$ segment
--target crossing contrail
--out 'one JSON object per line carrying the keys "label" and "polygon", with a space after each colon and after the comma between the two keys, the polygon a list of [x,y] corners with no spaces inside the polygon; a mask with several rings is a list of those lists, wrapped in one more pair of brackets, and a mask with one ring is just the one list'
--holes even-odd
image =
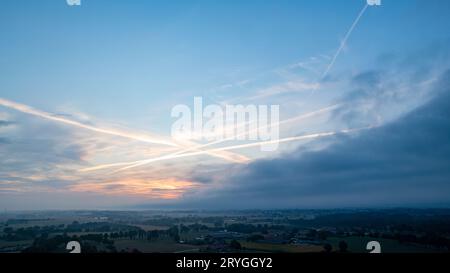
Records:
{"label": "crossing contrail", "polygon": [[[287,124],[298,121],[318,115],[331,111],[342,105],[336,104],[321,109],[310,112],[294,117],[278,122],[273,126],[277,126],[283,124]],[[174,157],[177,158],[176,156],[195,150],[200,150],[207,147],[218,144],[235,139],[237,137],[242,136],[242,134],[238,134],[236,137],[226,138],[201,145],[191,147],[157,158],[161,158],[165,159]],[[85,172],[98,170],[115,167],[122,166],[132,165],[142,161],[136,161],[134,162],[124,162],[108,164],[104,164],[96,166],[83,169],[81,171]],[[268,127],[266,124],[265,126],[257,128],[257,130],[264,129]],[[251,131],[247,133],[251,133]]]}
{"label": "crossing contrail", "polygon": [[147,136],[135,134],[120,130],[100,128],[95,126],[89,125],[50,113],[36,109],[26,105],[0,98],[0,105],[17,111],[50,120],[62,123],[84,129],[95,132],[129,139],[148,143],[165,145],[177,147],[180,146],[173,142]]}
{"label": "crossing contrail", "polygon": [[[55,115],[51,113],[36,109],[27,105],[0,98],[0,105],[24,113],[46,119],[72,126],[91,131],[104,134],[125,138],[142,142],[154,144],[165,145],[182,148],[188,146],[197,145],[199,144],[186,141],[183,143],[179,143],[165,140],[140,134],[132,133],[122,130],[102,128],[86,124],[63,117]],[[225,152],[208,152],[208,154],[234,162],[243,163],[250,161],[246,156]]]}
{"label": "crossing contrail", "polygon": [[367,3],[360,12],[348,31],[345,36],[340,45],[340,46],[334,55],[331,61],[324,72],[321,78],[322,81],[328,74],[334,65],[341,52],[344,48],[347,42],[347,41],[363,15],[369,6]]}
{"label": "crossing contrail", "polygon": [[[265,126],[259,127],[253,130],[239,134],[235,136],[215,141],[195,147],[191,147],[174,153],[171,155],[176,155],[184,153],[191,151],[195,149],[201,149],[210,146],[222,143],[228,141],[233,140],[244,135],[250,134],[256,132],[257,132],[262,129],[266,129],[270,126],[266,125]],[[335,104],[335,105],[330,106],[311,112],[304,114],[291,118],[273,124],[273,126],[279,126],[279,125],[291,123],[308,118],[327,112],[335,109],[340,106],[339,104]],[[243,125],[246,126],[250,124],[250,122],[247,123]]]}
{"label": "crossing contrail", "polygon": [[305,135],[301,136],[291,137],[275,140],[257,142],[253,143],[237,145],[218,148],[202,151],[190,153],[186,153],[174,156],[169,155],[142,161],[137,161],[136,164],[122,168],[114,172],[114,173],[134,168],[152,163],[158,161],[186,157],[201,155],[211,151],[216,152],[232,150],[256,147],[264,145],[276,144],[302,140],[318,138],[337,135],[338,134],[346,134],[367,129],[373,128],[374,126],[367,127],[330,132]]}
{"label": "crossing contrail", "polygon": [[216,152],[233,150],[256,147],[263,145],[268,145],[273,144],[290,142],[311,139],[332,136],[340,134],[346,134],[359,131],[373,128],[375,126],[362,127],[364,128],[350,129],[323,133],[319,133],[279,139],[277,140],[264,141],[245,144],[229,146],[217,148],[201,151],[189,153],[178,154],[176,155],[172,154],[154,158],[146,160],[141,160],[133,162],[128,162],[118,163],[87,168],[80,170],[85,172],[98,170],[111,167],[122,166],[126,166],[115,171],[114,173],[123,171],[145,165],[155,162],[166,160],[188,157],[196,156],[205,154],[208,152]]}

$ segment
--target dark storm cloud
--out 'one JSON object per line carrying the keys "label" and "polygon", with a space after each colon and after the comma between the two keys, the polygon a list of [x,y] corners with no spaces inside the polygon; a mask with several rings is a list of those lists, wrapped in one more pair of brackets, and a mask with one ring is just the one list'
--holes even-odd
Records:
{"label": "dark storm cloud", "polygon": [[351,79],[351,84],[354,89],[346,94],[339,102],[343,105],[335,110],[332,116],[332,120],[342,121],[352,127],[358,127],[363,126],[367,121],[374,122],[376,121],[380,107],[383,102],[394,100],[390,91],[394,89],[393,83],[382,87],[383,79],[389,78],[386,72],[378,70],[370,70],[358,74]]}
{"label": "dark storm cloud", "polygon": [[[199,195],[187,197],[186,204],[193,206],[239,207],[307,207],[360,206],[450,204],[450,72],[445,72],[437,86],[441,91],[437,92],[434,99],[400,119],[387,125],[364,132],[355,137],[338,136],[334,145],[322,151],[310,152],[297,151],[277,159],[257,161],[245,167],[231,167],[222,174],[218,188],[203,192]],[[376,73],[360,75],[357,81],[376,83],[378,77]]]}

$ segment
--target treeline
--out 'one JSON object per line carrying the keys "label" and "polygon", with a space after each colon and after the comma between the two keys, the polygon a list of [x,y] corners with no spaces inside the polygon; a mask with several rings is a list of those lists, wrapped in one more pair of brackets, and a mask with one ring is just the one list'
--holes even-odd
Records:
{"label": "treeline", "polygon": [[195,216],[175,217],[177,218],[171,217],[167,217],[159,216],[161,217],[157,217],[143,221],[142,224],[148,225],[159,226],[170,226],[179,225],[183,223],[194,223],[198,224],[201,223],[212,224],[216,227],[221,227],[224,225],[225,217],[212,216],[204,217]]}
{"label": "treeline", "polygon": [[412,212],[399,210],[395,210],[393,211],[379,211],[357,212],[335,213],[331,213],[317,216],[313,219],[288,219],[285,223],[303,228],[316,227],[351,228],[356,227],[367,229],[385,229],[403,231],[428,232],[450,233],[450,214],[446,212],[432,214],[420,213],[413,214]]}
{"label": "treeline", "polygon": [[114,252],[118,252],[114,246],[114,241],[108,239],[108,234],[90,234],[78,236],[67,236],[67,234],[62,235],[58,235],[50,237],[46,235],[43,235],[35,239],[32,245],[21,252],[25,253],[67,253],[69,250],[66,249],[67,242],[74,241],[80,242],[82,246],[82,253]]}
{"label": "treeline", "polygon": [[137,227],[120,224],[100,222],[80,223],[75,221],[68,225],[60,224],[62,225],[39,226],[23,227],[15,229],[11,227],[5,227],[3,230],[4,235],[0,236],[0,240],[11,241],[33,240],[34,239],[41,236],[46,236],[50,234],[61,233],[91,232],[118,232],[135,231],[139,229]]}
{"label": "treeline", "polygon": [[34,238],[33,244],[22,251],[26,253],[66,253],[69,251],[65,249],[67,243],[71,241],[78,241],[82,246],[82,252],[85,253],[113,252],[117,252],[113,242],[118,239],[141,240],[154,240],[162,236],[167,236],[178,242],[180,239],[179,235],[180,229],[176,226],[165,230],[157,230],[147,231],[137,228],[130,230],[99,234],[88,234],[77,236],[69,236],[65,233],[62,235],[50,235],[46,233],[41,234]]}
{"label": "treeline", "polygon": [[[390,239],[395,240],[403,244],[414,244],[431,247],[441,249],[446,251],[450,251],[450,239],[436,233],[428,233],[423,235],[407,234],[403,234],[398,233],[394,234],[382,234],[377,236],[386,239]],[[377,234],[372,234],[376,239]]]}
{"label": "treeline", "polygon": [[270,230],[284,230],[289,229],[285,226],[281,225],[256,224],[258,225],[250,224],[237,223],[233,224],[229,224],[224,226],[227,231],[241,233],[247,234],[261,232],[259,233],[267,234],[269,229]]}

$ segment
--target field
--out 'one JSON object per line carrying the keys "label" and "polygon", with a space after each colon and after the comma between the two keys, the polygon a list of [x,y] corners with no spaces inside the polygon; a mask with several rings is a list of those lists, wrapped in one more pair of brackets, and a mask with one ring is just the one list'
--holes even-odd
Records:
{"label": "field", "polygon": [[16,241],[11,242],[7,241],[0,240],[0,252],[17,252],[26,247],[30,246],[33,242],[32,240]]}
{"label": "field", "polygon": [[344,240],[348,245],[348,251],[353,252],[361,253],[368,252],[366,249],[366,244],[370,241],[376,241],[380,242],[382,249],[381,249],[383,253],[427,253],[436,252],[435,248],[433,250],[423,247],[417,246],[410,244],[402,244],[397,241],[388,239],[374,238],[364,238],[364,240],[360,237],[345,237],[347,238],[332,237],[327,240],[333,247],[334,251],[338,249],[339,242]]}
{"label": "field", "polygon": [[188,252],[191,250],[194,252],[198,251],[198,246],[189,245],[185,244],[178,244],[174,242],[160,241],[152,242],[141,240],[115,240],[115,246],[118,251],[124,250],[129,251],[136,249],[142,252],[149,253],[153,253],[157,252],[162,253],[186,252]]}
{"label": "field", "polygon": [[[339,243],[344,240],[347,244],[347,251],[354,253],[368,253],[366,246],[369,241],[377,241],[381,243],[381,252],[386,253],[438,253],[450,250],[450,210],[394,210],[378,211],[340,210],[322,211],[283,210],[279,211],[243,211],[217,212],[215,215],[211,212],[153,211],[79,211],[7,213],[0,218],[0,252],[40,252],[44,251],[58,253],[66,251],[65,243],[75,240],[81,243],[85,252],[91,253],[102,252],[142,252],[146,253],[201,252],[210,252],[231,253],[235,252],[292,253],[316,253],[325,251],[324,245],[330,243],[333,252],[340,252]],[[370,234],[379,235],[376,239]],[[382,223],[374,226],[375,221]]]}
{"label": "field", "polygon": [[241,241],[240,243],[242,247],[246,248],[248,250],[252,250],[266,252],[270,252],[293,253],[306,253],[321,252],[324,248],[321,246],[305,245],[300,245],[278,244],[263,243],[251,242],[247,242]]}

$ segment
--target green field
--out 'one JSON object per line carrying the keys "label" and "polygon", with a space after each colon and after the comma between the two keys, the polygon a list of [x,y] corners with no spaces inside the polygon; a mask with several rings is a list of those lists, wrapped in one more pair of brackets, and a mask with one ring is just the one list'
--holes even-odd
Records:
{"label": "green field", "polygon": [[247,250],[251,250],[267,252],[272,252],[295,253],[309,253],[320,252],[323,250],[323,246],[305,245],[301,245],[279,244],[261,243],[255,242],[251,242],[241,241],[240,243],[242,247],[246,248]]}
{"label": "green field", "polygon": [[198,246],[189,245],[185,244],[180,244],[173,242],[163,241],[159,241],[153,242],[142,240],[127,240],[115,240],[114,244],[117,250],[119,251],[123,250],[128,251],[135,249],[139,250],[141,252],[148,253],[157,252],[164,253],[185,252],[189,252],[191,249],[194,253],[196,249],[198,252]]}
{"label": "green field", "polygon": [[34,242],[32,240],[18,241],[6,241],[0,240],[0,249],[3,248],[10,247],[14,247],[20,245],[30,245]]}
{"label": "green field", "polygon": [[333,246],[333,250],[337,250],[340,241],[345,241],[348,245],[348,249],[350,252],[363,253],[368,253],[366,246],[368,242],[373,241],[378,241],[381,245],[381,249],[383,253],[427,253],[436,252],[436,250],[426,248],[409,244],[402,244],[395,240],[385,239],[380,238],[358,237],[347,237],[343,238],[337,237],[330,237],[327,241]]}

